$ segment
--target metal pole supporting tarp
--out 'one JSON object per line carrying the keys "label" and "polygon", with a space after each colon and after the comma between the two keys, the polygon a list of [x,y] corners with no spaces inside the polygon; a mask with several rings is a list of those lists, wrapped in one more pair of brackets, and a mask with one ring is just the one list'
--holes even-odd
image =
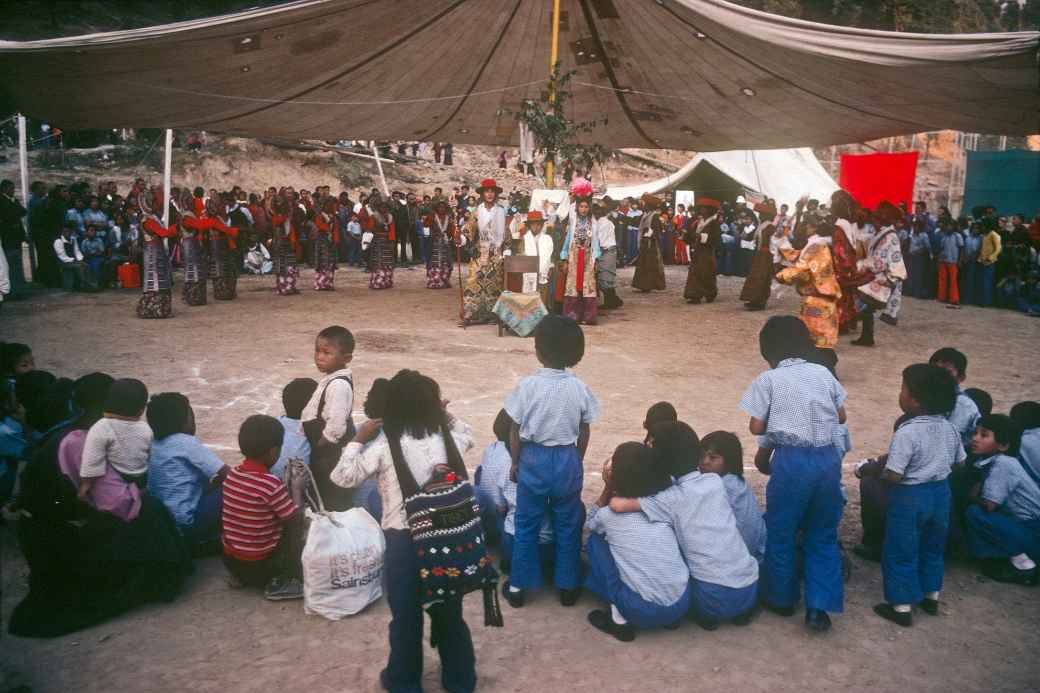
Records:
{"label": "metal pole supporting tarp", "polygon": [[173,129],[166,129],[165,134],[164,168],[163,191],[163,206],[162,223],[164,227],[168,227],[169,223],[169,213],[171,189]]}
{"label": "metal pole supporting tarp", "polygon": [[[18,113],[17,118],[17,125],[19,140],[19,168],[22,199],[23,206],[28,210],[29,206],[29,197],[28,174],[26,118]],[[26,234],[29,250],[31,276],[35,280],[37,268],[35,248],[31,234],[31,229],[27,228]],[[28,227],[28,217],[26,217],[26,226]]]}

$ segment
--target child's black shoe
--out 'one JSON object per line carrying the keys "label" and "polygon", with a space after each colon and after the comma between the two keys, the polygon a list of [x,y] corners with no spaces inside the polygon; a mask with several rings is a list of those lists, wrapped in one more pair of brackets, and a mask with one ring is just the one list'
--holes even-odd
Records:
{"label": "child's black shoe", "polygon": [[873,606],[874,613],[902,627],[912,627],[912,613],[908,612],[897,612],[889,603],[883,603]]}
{"label": "child's black shoe", "polygon": [[982,572],[988,577],[998,582],[1028,586],[1034,586],[1038,584],[1037,568],[1033,568],[1028,570],[1021,570],[1016,568],[1008,561],[985,563]]}
{"label": "child's black shoe", "polygon": [[920,608],[927,614],[933,616],[938,616],[939,610],[939,602],[940,601],[928,598],[924,598],[919,604]]}
{"label": "child's black shoe", "polygon": [[714,631],[718,629],[719,625],[719,621],[714,618],[698,614],[691,611],[688,615],[689,619],[694,621],[698,626],[707,631]]}
{"label": "child's black shoe", "polygon": [[806,609],[805,624],[811,630],[817,632],[823,632],[828,631],[831,627],[831,622],[826,612],[818,609]]}
{"label": "child's black shoe", "polygon": [[567,607],[574,606],[579,600],[581,593],[581,587],[577,587],[572,589],[559,589],[559,597],[561,605]]}
{"label": "child's black shoe", "polygon": [[757,614],[758,610],[758,607],[754,607],[732,619],[732,623],[737,626],[749,626]]}
{"label": "child's black shoe", "polygon": [[524,606],[524,593],[522,590],[518,591],[511,590],[509,582],[505,581],[502,586],[502,592],[503,596],[512,608],[520,608]]}
{"label": "child's black shoe", "polygon": [[609,612],[602,610],[594,610],[588,613],[588,620],[591,625],[597,629],[614,637],[621,642],[632,642],[635,638],[635,629],[629,624],[619,624],[614,622]]}
{"label": "child's black shoe", "polygon": [[795,612],[795,607],[785,607],[775,606],[764,601],[761,603],[764,608],[769,611],[780,616],[787,617],[793,616]]}

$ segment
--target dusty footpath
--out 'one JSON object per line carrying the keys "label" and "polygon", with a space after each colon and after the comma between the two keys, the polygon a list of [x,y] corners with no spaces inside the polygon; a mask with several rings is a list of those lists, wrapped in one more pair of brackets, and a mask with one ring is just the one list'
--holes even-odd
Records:
{"label": "dusty footpath", "polygon": [[[305,272],[301,297],[274,297],[272,278],[244,278],[238,301],[189,309],[177,297],[172,321],[145,321],[134,318],[135,292],[114,292],[97,295],[45,294],[3,306],[0,338],[32,344],[39,367],[71,378],[95,370],[144,379],[152,392],[181,391],[192,400],[201,436],[230,464],[240,460],[234,444],[239,423],[251,413],[281,414],[280,390],[292,377],[317,376],[310,357],[314,335],[327,324],[346,324],[358,338],[354,369],[360,399],[374,380],[408,366],[437,378],[455,413],[475,426],[479,447],[466,457],[471,469],[492,437],[491,422],[516,380],[537,367],[532,340],[498,338],[493,327],[459,329],[457,290],[428,291],[421,270],[398,270],[391,292],[368,292],[367,276],[354,269],[338,273],[336,294],[315,294]],[[467,599],[466,613],[474,633],[481,691],[706,690],[1040,691],[1036,625],[1040,622],[1040,589],[1005,586],[982,578],[969,564],[949,564],[940,618],[919,617],[912,629],[900,629],[870,612],[882,596],[880,566],[855,559],[842,614],[829,634],[809,635],[800,619],[761,614],[749,628],[726,626],[709,633],[688,622],[678,631],[641,632],[635,642],[623,645],[589,627],[585,614],[599,604],[589,595],[567,610],[545,591],[517,612],[504,603],[505,629],[483,628],[479,598]],[[384,599],[355,617],[336,623],[302,613],[302,603],[267,603],[258,594],[228,589],[218,559],[201,560],[182,597],[173,604],[150,606],[69,637],[36,641],[0,635],[0,691],[377,691],[377,675],[386,662],[388,610]],[[669,268],[667,292],[635,296],[628,287],[632,270],[622,271],[624,308],[587,331],[587,354],[576,370],[602,401],[602,418],[595,424],[586,467],[585,501],[591,503],[602,487],[598,469],[618,443],[640,438],[643,413],[656,400],[670,400],[700,434],[723,428],[741,435],[749,468],[754,443],[736,403],[749,382],[766,367],[758,352],[757,332],[768,315],[797,312],[798,300],[790,289],[776,288],[765,313],[746,313],[738,301],[739,280],[725,278],[716,304],[687,307],[681,299],[684,268]],[[844,462],[849,498],[841,533],[847,547],[859,538],[858,491],[850,463],[885,450],[896,415],[901,370],[941,346],[957,346],[970,357],[968,384],[991,392],[998,412],[1023,399],[1040,399],[1036,365],[1040,321],[1017,313],[968,307],[954,312],[932,302],[907,300],[899,328],[878,324],[878,348],[858,350],[842,341],[839,374],[850,395],[847,407],[854,449]],[[9,526],[0,530],[3,620],[26,591],[27,571]],[[440,690],[436,654],[427,651],[425,689]],[[762,504],[766,479],[750,468],[747,477]]]}

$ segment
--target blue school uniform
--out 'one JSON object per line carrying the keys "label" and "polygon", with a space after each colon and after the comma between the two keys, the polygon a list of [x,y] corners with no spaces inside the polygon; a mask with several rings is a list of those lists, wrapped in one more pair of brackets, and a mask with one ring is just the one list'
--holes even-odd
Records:
{"label": "blue school uniform", "polygon": [[677,478],[673,486],[652,496],[639,499],[643,513],[650,521],[665,524],[672,528],[684,556],[691,581],[690,611],[695,617],[719,620],[730,620],[747,612],[754,606],[758,593],[759,566],[748,550],[740,533],[721,478],[717,474],[694,471]]}
{"label": "blue school uniform", "polygon": [[523,379],[506,400],[505,410],[520,429],[521,449],[518,474],[515,544],[512,557],[511,586],[522,589],[538,587],[543,583],[539,559],[538,534],[546,513],[551,516],[556,545],[554,584],[560,589],[572,589],[578,587],[582,528],[584,511],[580,498],[583,482],[583,467],[576,445],[581,424],[590,424],[598,417],[599,403],[587,386],[575,376],[563,370],[544,368]]}
{"label": "blue school uniform", "polygon": [[903,423],[894,433],[889,449],[886,469],[902,475],[901,482],[889,488],[882,562],[885,600],[890,604],[903,605],[919,603],[926,594],[940,591],[943,583],[944,557],[950,518],[951,497],[948,479],[953,465],[964,461],[965,453],[958,432],[948,420],[938,415],[916,416]]}
{"label": "blue school uniform", "polygon": [[767,533],[764,518],[754,494],[748,486],[744,479],[732,474],[726,474],[722,479],[730,505],[735,516],[737,528],[750,554],[760,565],[764,558]]}
{"label": "blue school uniform", "polygon": [[615,513],[607,507],[592,506],[589,511],[587,525],[590,532],[587,547],[590,569],[583,586],[616,607],[627,621],[637,628],[656,628],[676,623],[688,612],[693,589],[686,564],[673,531],[667,524],[652,522],[642,512]]}
{"label": "blue school uniform", "polygon": [[1032,428],[1024,431],[1021,437],[1018,456],[1026,471],[1034,481],[1040,484],[1040,428]]}
{"label": "blue school uniform", "polygon": [[298,419],[294,419],[287,416],[278,416],[278,420],[283,427],[284,431],[283,443],[279,457],[275,464],[270,468],[270,473],[276,476],[284,482],[288,480],[285,476],[287,464],[290,459],[300,459],[308,466],[310,465],[311,448],[303,428],[302,422]]}
{"label": "blue school uniform", "polygon": [[743,395],[739,406],[750,416],[768,422],[763,444],[773,448],[765,518],[767,533],[763,581],[763,595],[766,602],[775,607],[790,608],[798,602],[800,590],[796,553],[796,537],[801,531],[804,556],[805,599],[807,608],[839,613],[843,610],[843,587],[841,554],[837,533],[844,506],[841,482],[840,454],[835,445],[838,411],[848,397],[845,390],[827,369],[799,358],[782,360],[776,367],[759,375]]}
{"label": "blue school uniform", "polygon": [[973,400],[962,392],[958,385],[956,403],[954,408],[947,417],[958,433],[964,446],[970,446],[977,422],[981,415],[977,406]]}
{"label": "blue school uniform", "polygon": [[505,502],[496,482],[503,471],[508,475],[508,471],[511,466],[511,456],[507,445],[501,441],[496,441],[485,449],[480,464],[474,473],[475,494],[480,507],[481,519],[486,536],[496,536],[501,533],[499,507],[504,506]]}
{"label": "blue school uniform", "polygon": [[970,506],[966,513],[969,551],[977,558],[1005,558],[1025,553],[1034,561],[1040,561],[1040,488],[1027,472],[1020,461],[1007,455],[999,454],[976,462],[974,466],[985,474],[981,490],[981,498],[999,506],[995,511],[989,512],[977,505]]}

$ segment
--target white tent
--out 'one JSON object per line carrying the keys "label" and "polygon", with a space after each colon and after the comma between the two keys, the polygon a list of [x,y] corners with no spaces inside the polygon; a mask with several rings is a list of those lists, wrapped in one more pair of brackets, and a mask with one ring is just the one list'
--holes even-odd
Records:
{"label": "white tent", "polygon": [[608,187],[607,194],[613,198],[638,197],[645,193],[658,193],[671,190],[691,190],[699,195],[724,198],[743,193],[756,193],[776,199],[778,203],[793,205],[802,196],[825,200],[839,187],[819,162],[810,148],[798,149],[744,150],[700,153],[679,170],[665,177],[637,185]]}

